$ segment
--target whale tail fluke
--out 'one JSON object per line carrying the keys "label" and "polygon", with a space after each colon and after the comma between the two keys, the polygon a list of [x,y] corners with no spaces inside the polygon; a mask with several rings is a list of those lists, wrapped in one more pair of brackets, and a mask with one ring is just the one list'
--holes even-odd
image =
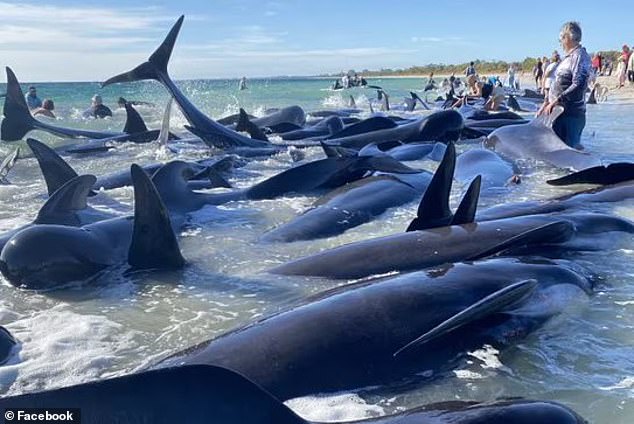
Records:
{"label": "whale tail fluke", "polygon": [[156,188],[146,173],[140,166],[133,164],[131,168],[131,172],[135,195],[134,226],[132,239],[128,254],[128,263],[135,269],[174,269],[184,267],[185,261],[182,255],[174,232],[171,224],[170,217]]}
{"label": "whale tail fluke", "polygon": [[35,128],[35,118],[31,115],[24,96],[17,78],[11,68],[6,67],[7,81],[7,91],[3,111],[4,118],[0,127],[0,139],[6,141],[15,141],[20,140],[29,132]]}
{"label": "whale tail fluke", "polygon": [[167,74],[167,66],[173,50],[176,40],[184,19],[184,15],[181,15],[168,34],[162,43],[149,58],[148,61],[141,64],[132,70],[115,76],[110,78],[101,84],[102,87],[115,83],[139,81],[142,80],[159,80],[159,73]]}

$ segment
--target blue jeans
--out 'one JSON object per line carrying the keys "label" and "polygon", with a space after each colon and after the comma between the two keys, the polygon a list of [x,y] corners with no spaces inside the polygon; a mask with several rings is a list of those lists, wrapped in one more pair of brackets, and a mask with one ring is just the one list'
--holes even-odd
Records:
{"label": "blue jeans", "polygon": [[573,148],[579,148],[581,136],[586,123],[585,115],[575,116],[570,116],[562,115],[557,118],[553,124],[553,130],[567,145]]}

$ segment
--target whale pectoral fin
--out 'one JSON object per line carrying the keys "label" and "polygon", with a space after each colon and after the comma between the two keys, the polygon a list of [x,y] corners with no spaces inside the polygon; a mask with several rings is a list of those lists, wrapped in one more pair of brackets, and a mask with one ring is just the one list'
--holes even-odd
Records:
{"label": "whale pectoral fin", "polygon": [[87,198],[97,180],[95,176],[91,175],[83,175],[75,177],[61,186],[58,190],[53,193],[40,209],[34,223],[40,224],[80,225],[72,213],[87,208]]}
{"label": "whale pectoral fin", "polygon": [[475,222],[475,216],[477,211],[477,207],[479,199],[481,184],[481,175],[478,175],[471,183],[466,193],[462,199],[452,219],[451,225],[461,225]]}
{"label": "whale pectoral fin", "polygon": [[172,110],[173,97],[170,97],[166,105],[164,113],[160,131],[157,139],[159,146],[167,146],[170,136],[169,127],[170,129],[171,108]]}
{"label": "whale pectoral fin", "polygon": [[37,160],[46,183],[49,196],[52,196],[58,189],[69,181],[78,176],[76,172],[64,159],[60,157],[58,153],[43,143],[33,138],[28,138],[27,143]]}
{"label": "whale pectoral fin", "polygon": [[463,326],[493,314],[503,312],[510,307],[521,302],[531,295],[537,286],[537,280],[525,280],[505,287],[487,296],[441,323],[426,333],[399,349],[393,354],[396,356],[416,346],[417,347],[430,341],[436,338],[447,334]]}
{"label": "whale pectoral fin", "polygon": [[488,257],[499,254],[510,249],[522,247],[535,244],[556,243],[561,243],[570,239],[574,233],[574,225],[568,221],[557,221],[527,231],[485,250],[468,258],[468,262]]}
{"label": "whale pectoral fin", "polygon": [[147,127],[143,119],[135,108],[128,102],[125,103],[126,115],[126,120],[123,131],[128,134],[136,134],[148,131]]}
{"label": "whale pectoral fin", "polygon": [[10,184],[7,178],[8,174],[15,164],[19,156],[20,148],[18,147],[10,154],[4,159],[0,165],[0,184]]}
{"label": "whale pectoral fin", "polygon": [[634,180],[634,163],[613,163],[606,166],[602,165],[582,170],[556,179],[548,180],[547,183],[556,186],[562,186],[576,184],[597,184],[604,185],[615,184],[631,180]]}
{"label": "whale pectoral fin", "polygon": [[456,159],[455,147],[453,142],[449,142],[442,160],[423,196],[417,211],[417,216],[410,224],[406,231],[412,231],[428,229],[446,225],[450,223],[452,218],[452,214],[449,205],[449,200],[454,174]]}
{"label": "whale pectoral fin", "polygon": [[16,141],[21,139],[30,131],[34,129],[37,122],[30,112],[19,83],[16,76],[10,68],[6,66],[7,82],[7,91],[3,109],[4,118],[0,127],[0,139],[6,141]]}
{"label": "whale pectoral fin", "polygon": [[323,141],[319,142],[324,153],[328,158],[333,158],[340,157],[340,154],[336,146],[328,144]]}
{"label": "whale pectoral fin", "polygon": [[182,255],[171,224],[169,215],[151,179],[140,166],[133,164],[131,168],[131,173],[134,190],[135,205],[134,212],[134,226],[132,239],[128,254],[128,262],[134,269],[170,269],[183,267],[185,261]]}

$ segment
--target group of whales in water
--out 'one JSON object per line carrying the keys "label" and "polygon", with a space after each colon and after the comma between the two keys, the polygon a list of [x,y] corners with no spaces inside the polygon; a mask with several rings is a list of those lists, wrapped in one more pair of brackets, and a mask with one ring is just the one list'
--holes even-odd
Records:
{"label": "group of whales in water", "polygon": [[[312,122],[298,106],[280,109],[258,119],[244,112],[217,122],[196,108],[170,78],[166,68],[184,17],[180,17],[158,49],[139,67],[107,80],[103,85],[153,79],[163,84],[188,120],[187,129],[216,154],[198,161],[174,160],[102,176],[80,175],[63,159],[63,155],[96,153],[116,148],[116,142],[154,142],[177,153],[183,138],[169,131],[170,100],[162,129],[150,131],[132,105],[126,104],[127,122],[122,133],[104,133],[63,128],[40,122],[31,116],[15,74],[7,67],[7,88],[0,134],[4,141],[20,140],[34,128],[75,141],[54,149],[30,137],[26,142],[41,167],[49,196],[32,223],[0,236],[0,272],[9,283],[22,289],[60,289],[70,282],[90,279],[105,269],[126,263],[133,270],[177,269],[188,265],[179,248],[178,231],[197,209],[238,200],[259,200],[291,195],[320,195],[313,208],[261,236],[260,243],[276,243],[330,237],[380,217],[388,209],[420,201],[409,227],[401,233],[354,242],[286,262],[267,271],[274,274],[357,280],[307,299],[301,304],[176,353],[136,373],[74,386],[1,398],[1,407],[81,407],[83,423],[108,422],[110,417],[121,422],[180,422],[184,413],[190,423],[306,423],[281,402],[298,396],[384,384],[418,376],[421,371],[432,370],[435,375],[456,368],[468,352],[488,344],[500,349],[521,339],[564,310],[571,301],[593,295],[593,277],[562,254],[595,247],[599,238],[609,238],[611,243],[634,232],[634,224],[625,219],[591,210],[593,204],[634,198],[634,164],[616,163],[604,166],[596,155],[568,148],[550,128],[554,116],[528,121],[512,112],[488,113],[472,107],[436,111],[424,117],[409,118],[379,114],[361,121],[358,108],[311,113]],[[482,403],[452,401],[424,406],[393,415],[360,421],[364,423],[585,423],[584,419],[568,408],[555,402],[508,399]],[[595,184],[595,188],[548,200],[511,203],[478,211],[480,193],[521,181],[515,159],[532,159],[575,172],[547,183],[554,185]],[[298,164],[245,189],[233,189],[225,178],[248,159],[292,152],[318,147],[326,158]],[[127,185],[134,187],[134,209],[129,216],[111,216],[90,207],[91,198],[105,190]],[[6,362],[18,340],[0,326],[0,363]],[[456,153],[455,141],[482,135],[484,147]],[[434,173],[402,163],[427,157],[440,163]],[[453,181],[467,188],[455,211],[449,207]],[[8,174],[18,155],[16,150],[0,166],[2,183],[9,183]],[[223,186],[222,192],[198,191]]]}

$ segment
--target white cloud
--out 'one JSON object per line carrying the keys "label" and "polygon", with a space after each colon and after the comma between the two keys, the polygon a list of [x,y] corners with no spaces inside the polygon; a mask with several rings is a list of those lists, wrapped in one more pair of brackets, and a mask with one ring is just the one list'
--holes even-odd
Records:
{"label": "white cloud", "polygon": [[415,43],[456,43],[466,41],[462,37],[450,36],[446,37],[428,36],[411,36],[411,41]]}

